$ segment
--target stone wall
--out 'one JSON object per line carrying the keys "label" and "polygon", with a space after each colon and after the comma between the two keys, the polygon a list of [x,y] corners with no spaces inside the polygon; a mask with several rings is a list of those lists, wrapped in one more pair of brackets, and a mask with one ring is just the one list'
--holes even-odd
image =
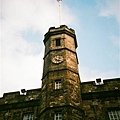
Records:
{"label": "stone wall", "polygon": [[32,90],[25,91],[27,92],[24,94],[20,94],[20,92],[17,92],[5,93],[1,99],[0,97],[0,120],[22,120],[24,114],[31,113],[33,113],[34,117],[34,120],[37,115],[38,117],[38,109],[40,102],[40,97],[41,89],[34,89]]}
{"label": "stone wall", "polygon": [[98,92],[105,91],[111,91],[115,90],[120,89],[120,78],[115,78],[117,79],[109,79],[103,80],[100,84],[100,85],[95,83],[95,81],[85,82],[81,83],[81,87],[82,93]]}
{"label": "stone wall", "polygon": [[51,108],[44,109],[46,110],[42,112],[39,117],[39,120],[54,120],[55,114],[57,112],[61,112],[62,114],[62,120],[85,120],[84,115],[84,111],[82,111],[82,110],[75,107],[69,105],[65,105],[66,106],[49,107]]}
{"label": "stone wall", "polygon": [[112,110],[120,110],[120,78],[116,79],[114,79],[104,80],[103,83],[104,84],[96,85],[96,83],[92,81],[93,82],[89,82],[81,83],[82,99],[82,103],[83,109],[85,113],[85,116],[86,120],[109,120],[108,112]]}
{"label": "stone wall", "polygon": [[[38,107],[42,104],[40,99],[41,97],[41,88],[39,89],[27,90],[26,94],[24,95],[19,92],[20,91],[17,92],[5,93],[1,99],[0,97],[0,120],[21,120],[23,119],[23,115],[27,113],[33,113],[34,117],[34,120],[38,120],[40,118],[41,120],[45,120],[46,118],[51,117],[50,120],[52,120],[54,119],[54,115],[56,111],[60,111],[67,114],[63,114],[63,120],[71,119],[71,118],[75,120],[109,120],[108,112],[112,110],[120,110],[120,78],[118,78],[116,79],[103,80],[103,84],[97,85],[96,84],[94,81],[81,83],[81,95],[82,99],[81,104],[81,109],[70,105],[62,106],[57,106],[55,107],[51,106],[41,113],[38,111],[40,111],[40,107]],[[53,94],[52,98],[54,102],[54,95]],[[74,114],[74,117],[71,117],[72,114]],[[56,100],[55,100],[56,102],[58,101]]]}

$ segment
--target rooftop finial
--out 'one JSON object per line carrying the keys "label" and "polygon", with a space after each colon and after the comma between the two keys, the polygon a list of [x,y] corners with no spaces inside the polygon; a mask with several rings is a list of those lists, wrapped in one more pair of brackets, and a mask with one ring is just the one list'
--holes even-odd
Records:
{"label": "rooftop finial", "polygon": [[57,0],[59,4],[59,23],[61,26],[61,1],[63,0]]}

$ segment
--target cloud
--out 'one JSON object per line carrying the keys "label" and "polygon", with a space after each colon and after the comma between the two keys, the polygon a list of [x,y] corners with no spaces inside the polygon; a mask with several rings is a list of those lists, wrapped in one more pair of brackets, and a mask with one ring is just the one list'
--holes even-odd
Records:
{"label": "cloud", "polygon": [[[0,33],[1,43],[0,54],[0,58],[2,58],[0,62],[0,70],[1,75],[0,82],[0,96],[1,96],[3,92],[9,92],[17,90],[20,90],[21,88],[25,88],[29,89],[39,87],[41,87],[41,81],[43,65],[43,46],[43,37],[40,36],[42,36],[47,32],[49,27],[54,26],[59,26],[59,11],[58,4],[56,0],[5,0],[1,0],[0,8],[0,21],[1,25],[0,27],[2,32]],[[74,19],[74,17],[66,6],[62,6],[64,10],[63,15],[62,24],[68,24],[68,25],[72,23]],[[36,33],[40,33],[39,39],[41,40],[37,41],[35,39],[34,41],[35,37],[32,42],[31,39],[29,42],[28,38],[23,37],[23,33],[28,33],[32,32]]]}
{"label": "cloud", "polygon": [[[45,1],[37,0],[10,0],[12,1],[6,0],[2,0],[2,17],[4,20],[8,20],[6,21],[11,27],[12,25],[12,30],[25,30],[29,28],[33,29],[34,30],[39,30],[41,32],[45,33],[49,26],[55,25],[59,25],[59,10],[58,5],[56,1],[57,0],[43,0]],[[65,10],[63,5],[64,12],[63,13],[64,18],[63,19],[63,23],[69,24],[71,21],[72,23],[71,19],[73,18],[68,11],[68,10],[65,6]],[[10,23],[12,24],[9,24]]]}
{"label": "cloud", "polygon": [[89,81],[94,81],[98,78],[101,78],[103,81],[103,79],[107,79],[119,77],[118,74],[119,76],[119,71],[117,72],[114,70],[110,70],[105,72],[104,70],[103,72],[97,69],[93,69],[83,66],[80,67],[80,72],[81,80],[82,82]]}
{"label": "cloud", "polygon": [[41,87],[41,82],[42,70],[39,69],[41,69],[43,65],[42,66],[43,61],[42,63],[42,57],[40,57],[44,55],[40,54],[39,55],[33,56],[32,55],[26,56],[22,55],[17,58],[16,59],[12,57],[2,58],[2,61],[5,61],[3,62],[2,63],[2,92],[6,91],[4,92],[7,92],[17,90],[19,90],[23,88],[28,89],[30,89],[36,87],[36,88]]}
{"label": "cloud", "polygon": [[116,18],[117,21],[120,25],[120,1],[118,0],[106,0],[103,2],[101,3],[103,4],[99,3],[100,11],[99,15],[101,16],[108,17],[112,17],[112,16]]}

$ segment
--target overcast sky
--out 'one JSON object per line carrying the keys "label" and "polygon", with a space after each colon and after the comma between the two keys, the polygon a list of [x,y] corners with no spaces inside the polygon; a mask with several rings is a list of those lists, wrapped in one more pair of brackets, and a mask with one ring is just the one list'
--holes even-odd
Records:
{"label": "overcast sky", "polygon": [[[43,66],[44,46],[43,41],[44,35],[48,30],[51,26],[59,27],[59,9],[57,0],[1,0],[0,3],[0,96],[7,92],[19,91],[24,88],[27,89],[33,89],[41,87],[41,82]],[[97,78],[107,79],[116,78],[120,77],[120,1],[118,0],[62,0],[62,23],[75,30],[77,38],[78,46],[77,51],[79,62],[79,71],[82,82],[87,81],[93,81]]]}

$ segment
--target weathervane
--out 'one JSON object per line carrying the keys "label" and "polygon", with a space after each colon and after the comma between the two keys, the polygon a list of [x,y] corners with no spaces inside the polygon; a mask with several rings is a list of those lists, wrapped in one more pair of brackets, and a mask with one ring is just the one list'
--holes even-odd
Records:
{"label": "weathervane", "polygon": [[61,1],[63,0],[57,0],[59,4],[59,23],[61,26]]}

